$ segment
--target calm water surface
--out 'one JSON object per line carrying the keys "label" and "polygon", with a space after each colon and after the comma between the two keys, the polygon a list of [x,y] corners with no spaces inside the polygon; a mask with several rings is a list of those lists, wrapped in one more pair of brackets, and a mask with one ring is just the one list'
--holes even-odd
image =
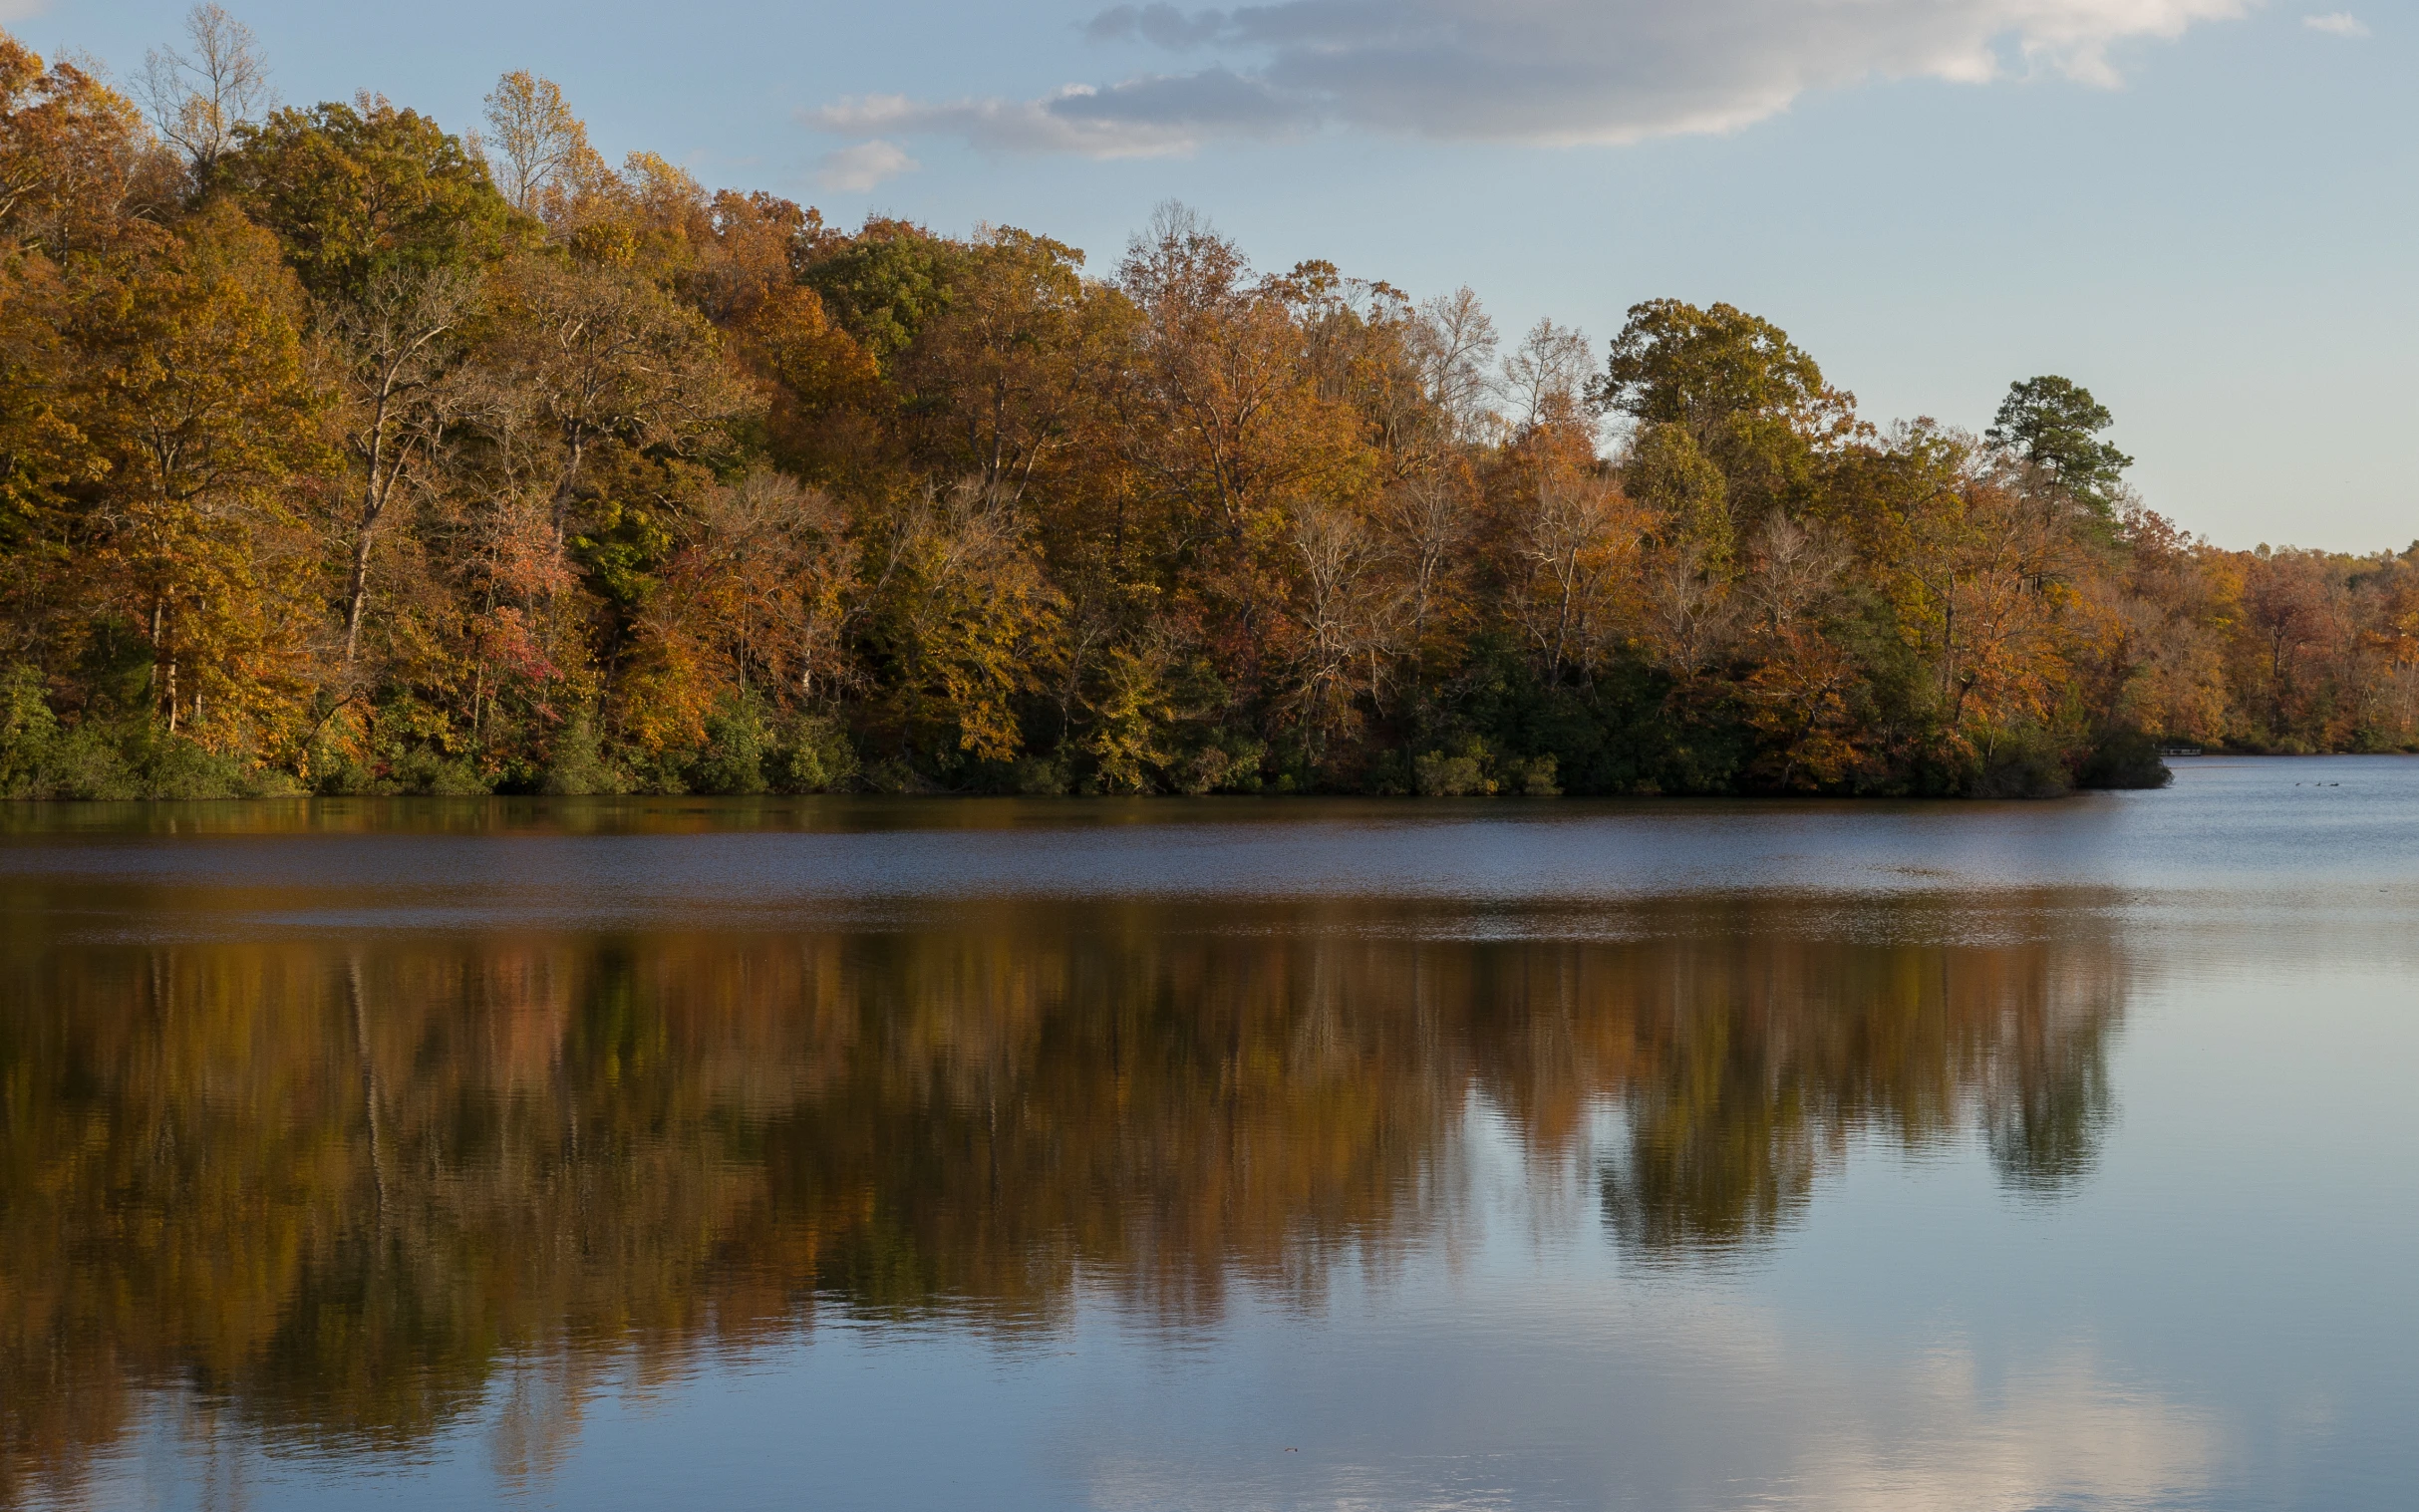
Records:
{"label": "calm water surface", "polygon": [[111,1508],[395,1506],[943,1508],[2405,1508],[2419,1485],[2419,760],[2184,761],[2173,790],[2024,805],[541,800],[18,806],[0,821],[0,1503]]}

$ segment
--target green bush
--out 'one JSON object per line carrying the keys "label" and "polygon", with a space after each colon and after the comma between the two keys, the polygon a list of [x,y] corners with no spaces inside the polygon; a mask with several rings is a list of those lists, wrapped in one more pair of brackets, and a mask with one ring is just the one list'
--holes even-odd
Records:
{"label": "green bush", "polygon": [[2104,734],[2076,772],[2075,785],[2093,789],[2147,789],[2164,787],[2173,781],[2173,773],[2162,758],[2157,740],[2137,729],[2119,729]]}
{"label": "green bush", "polygon": [[631,790],[629,775],[608,758],[592,723],[584,715],[568,723],[558,735],[552,758],[544,778],[543,791],[551,795],[619,794]]}
{"label": "green bush", "polygon": [[64,726],[48,705],[44,678],[37,669],[20,664],[0,672],[0,796],[12,798],[102,800],[151,799],[199,799],[291,793],[297,786],[288,774],[239,756],[209,751],[185,735],[162,732],[142,719],[88,720]]}
{"label": "green bush", "polygon": [[2041,798],[2061,795],[2071,789],[2070,775],[2058,746],[2048,733],[2034,728],[1998,732],[1986,747],[1977,770],[1972,774],[1968,795],[1981,798]]}
{"label": "green bush", "polygon": [[44,680],[38,669],[20,664],[0,672],[0,795],[11,797],[45,796],[60,740],[59,723],[48,705]]}
{"label": "green bush", "polygon": [[1431,751],[1414,759],[1415,788],[1421,796],[1462,796],[1494,793],[1496,785],[1486,772],[1481,755],[1448,755],[1440,751]]}
{"label": "green bush", "polygon": [[820,715],[802,714],[788,717],[774,727],[774,738],[763,767],[771,790],[784,793],[817,793],[849,790],[858,783],[861,762],[845,728],[835,719]]}
{"label": "green bush", "polygon": [[713,794],[752,794],[766,791],[766,777],[763,767],[767,734],[760,712],[751,706],[726,708],[706,720],[708,744],[689,770],[687,784],[692,791]]}
{"label": "green bush", "polygon": [[1526,761],[1512,760],[1505,763],[1505,789],[1527,796],[1540,797],[1558,796],[1562,793],[1558,781],[1558,761],[1556,756],[1549,754],[1536,756]]}

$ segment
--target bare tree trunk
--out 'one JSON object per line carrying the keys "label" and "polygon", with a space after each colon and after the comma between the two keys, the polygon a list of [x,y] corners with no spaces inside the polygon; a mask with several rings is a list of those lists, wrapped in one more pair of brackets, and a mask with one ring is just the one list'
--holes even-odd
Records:
{"label": "bare tree trunk", "polygon": [[356,537],[347,591],[346,628],[343,660],[348,670],[356,660],[359,633],[366,609],[368,568],[371,552],[371,529],[375,521],[375,514],[365,510],[363,525]]}

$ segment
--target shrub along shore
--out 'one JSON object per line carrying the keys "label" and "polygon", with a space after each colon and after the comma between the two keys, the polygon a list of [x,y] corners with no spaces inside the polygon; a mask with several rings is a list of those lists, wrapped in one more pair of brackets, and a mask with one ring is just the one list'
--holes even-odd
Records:
{"label": "shrub along shore", "polygon": [[200,796],[292,792],[1753,793],[2025,795],[2165,781],[2159,746],[2306,753],[2419,748],[2419,553],[2216,549],[2143,506],[2091,393],[2057,375],[2014,382],[1988,432],[1870,421],[1775,324],[1730,306],[1645,300],[1605,343],[1552,323],[1500,334],[1469,289],[1422,299],[1317,261],[1267,273],[1196,213],[1170,204],[1103,269],[1047,235],[996,225],[959,237],[880,217],[846,231],[784,198],[705,187],[655,154],[605,163],[555,86],[525,73],[500,80],[474,138],[381,98],[266,110],[262,66],[241,26],[206,7],[132,95],[0,37],[0,785],[12,797]]}

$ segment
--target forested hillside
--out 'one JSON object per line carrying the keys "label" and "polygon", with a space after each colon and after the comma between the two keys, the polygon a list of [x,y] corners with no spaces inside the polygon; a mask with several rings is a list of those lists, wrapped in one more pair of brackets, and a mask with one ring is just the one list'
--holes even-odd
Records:
{"label": "forested hillside", "polygon": [[1168,206],[1107,266],[1041,233],[999,226],[958,238],[886,218],[847,231],[771,194],[709,190],[657,155],[608,165],[551,83],[508,75],[470,136],[382,99],[271,108],[247,34],[211,8],[128,90],[0,41],[0,790],[21,797],[293,791],[1779,792],[2013,794],[2158,780],[2160,741],[2295,752],[2419,747],[2419,548],[2364,557],[2212,548],[2141,505],[2090,393],[2057,376],[2018,381],[1985,436],[1921,421],[1877,428],[1777,326],[1729,306],[1647,300],[1605,345],[1551,324],[1500,336],[1469,290],[1422,300],[1317,261],[1267,273],[1192,211]]}

